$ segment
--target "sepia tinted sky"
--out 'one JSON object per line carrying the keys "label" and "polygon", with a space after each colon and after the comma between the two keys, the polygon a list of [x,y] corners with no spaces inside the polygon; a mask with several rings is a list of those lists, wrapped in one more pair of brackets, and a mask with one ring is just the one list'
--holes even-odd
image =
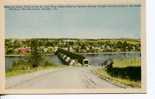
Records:
{"label": "sepia tinted sky", "polygon": [[140,7],[86,7],[80,8],[76,7],[71,8],[67,7],[65,8],[61,8],[46,10],[10,10],[6,8],[6,26],[5,24],[6,30],[5,28],[6,34],[6,38],[140,38]]}

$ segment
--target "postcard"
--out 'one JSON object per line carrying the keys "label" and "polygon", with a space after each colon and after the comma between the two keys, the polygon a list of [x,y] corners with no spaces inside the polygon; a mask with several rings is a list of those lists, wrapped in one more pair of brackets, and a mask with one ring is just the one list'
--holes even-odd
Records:
{"label": "postcard", "polygon": [[34,0],[30,1],[22,0],[17,0],[11,1],[9,0],[1,1],[0,10],[1,13],[0,18],[0,71],[0,94],[49,94],[80,93],[146,93],[146,68],[147,70],[146,61],[146,50],[145,16],[145,4],[143,0],[76,0]]}

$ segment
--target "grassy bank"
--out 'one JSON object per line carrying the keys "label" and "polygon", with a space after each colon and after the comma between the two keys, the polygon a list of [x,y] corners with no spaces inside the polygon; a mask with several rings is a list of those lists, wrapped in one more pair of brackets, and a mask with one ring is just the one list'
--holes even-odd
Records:
{"label": "grassy bank", "polygon": [[39,66],[39,67],[28,69],[13,69],[6,72],[6,77],[10,77],[24,74],[29,73],[30,73],[34,72],[48,69],[52,69],[53,67],[53,69],[61,66]]}
{"label": "grassy bank", "polygon": [[140,59],[117,59],[113,60],[114,62],[113,67],[108,69],[106,68],[101,68],[96,70],[95,72],[99,77],[103,79],[111,82],[115,84],[120,86],[124,85],[124,87],[128,87],[139,88],[141,87],[141,72]]}
{"label": "grassy bank", "polygon": [[114,77],[110,75],[105,71],[107,70],[101,69],[97,69],[95,72],[100,78],[111,82],[114,84],[119,86],[122,87],[129,88],[127,87],[140,88],[141,86],[141,82],[139,81],[133,81],[128,79],[124,79],[116,77]]}
{"label": "grassy bank", "polygon": [[34,67],[26,60],[21,60],[23,59],[16,61],[14,61],[13,65],[12,63],[12,68],[10,70],[6,71],[6,77],[8,77],[20,75],[22,74],[34,72],[42,70],[54,68],[61,67],[63,66],[58,66],[58,65],[53,63],[53,62],[46,61],[42,62],[39,66]]}
{"label": "grassy bank", "polygon": [[131,66],[132,67],[139,67],[141,63],[140,58],[130,58],[132,59],[129,58],[127,59],[114,59],[113,62],[114,62],[113,67],[118,67],[122,68]]}

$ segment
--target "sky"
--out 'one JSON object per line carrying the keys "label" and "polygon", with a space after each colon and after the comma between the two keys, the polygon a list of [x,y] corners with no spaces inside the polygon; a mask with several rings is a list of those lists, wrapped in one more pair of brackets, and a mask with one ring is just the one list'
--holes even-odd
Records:
{"label": "sky", "polygon": [[5,8],[5,23],[6,21],[5,28],[6,26],[5,31],[6,38],[96,38],[140,38],[140,7],[79,7],[81,8],[75,7],[63,7],[65,8],[61,8],[46,10],[33,10],[35,9],[27,10],[10,10],[9,8]]}

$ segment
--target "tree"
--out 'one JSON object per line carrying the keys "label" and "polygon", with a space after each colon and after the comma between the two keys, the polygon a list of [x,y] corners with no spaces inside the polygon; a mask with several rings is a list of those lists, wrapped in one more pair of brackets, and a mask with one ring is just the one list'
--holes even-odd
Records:
{"label": "tree", "polygon": [[42,60],[42,50],[40,49],[40,45],[37,39],[31,39],[30,44],[31,51],[30,58],[30,62],[33,68],[34,67],[38,67],[40,64]]}
{"label": "tree", "polygon": [[124,51],[124,52],[128,50],[127,48],[129,44],[128,45],[127,41],[124,41],[122,44],[122,51]]}

